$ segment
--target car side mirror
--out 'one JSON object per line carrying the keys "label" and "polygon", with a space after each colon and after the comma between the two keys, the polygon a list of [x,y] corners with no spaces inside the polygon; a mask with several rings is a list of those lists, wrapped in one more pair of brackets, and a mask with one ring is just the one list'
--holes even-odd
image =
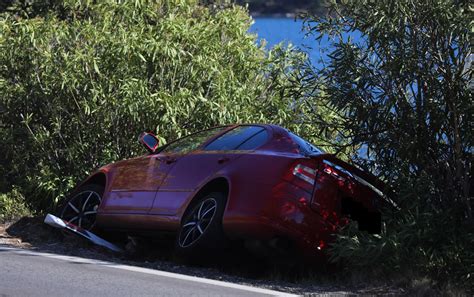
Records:
{"label": "car side mirror", "polygon": [[158,147],[159,145],[159,141],[157,137],[153,134],[148,132],[142,132],[139,137],[139,141],[150,153],[154,153]]}

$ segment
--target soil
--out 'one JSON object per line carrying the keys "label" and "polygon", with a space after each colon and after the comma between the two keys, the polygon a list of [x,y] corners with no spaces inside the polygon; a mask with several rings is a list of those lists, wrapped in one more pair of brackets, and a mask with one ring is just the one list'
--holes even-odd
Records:
{"label": "soil", "polygon": [[273,264],[266,259],[257,258],[241,249],[229,250],[224,254],[208,258],[204,261],[191,263],[189,259],[185,262],[180,258],[176,257],[173,251],[173,244],[169,242],[153,242],[128,238],[128,242],[116,242],[125,247],[125,253],[116,253],[95,245],[80,237],[54,228],[44,224],[42,217],[25,217],[13,222],[0,224],[0,245],[65,255],[69,255],[102,260],[123,264],[143,267],[242,284],[308,296],[321,294],[338,295],[401,295],[405,293],[403,289],[394,285],[378,284],[368,284],[361,282],[349,282],[328,277],[328,270],[320,271],[297,265],[289,265]]}

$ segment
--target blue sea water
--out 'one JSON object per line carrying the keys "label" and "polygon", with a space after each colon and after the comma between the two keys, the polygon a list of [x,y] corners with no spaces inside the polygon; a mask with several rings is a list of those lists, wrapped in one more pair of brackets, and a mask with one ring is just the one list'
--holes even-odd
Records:
{"label": "blue sea water", "polygon": [[[327,62],[327,54],[333,49],[331,40],[326,37],[316,42],[316,37],[303,29],[304,24],[303,20],[299,19],[279,17],[254,17],[254,23],[250,29],[250,32],[258,35],[259,42],[265,41],[268,49],[280,43],[288,45],[290,44],[308,53],[311,63],[317,68],[324,66],[324,62]],[[360,39],[360,34],[352,33],[351,38],[357,43]],[[343,33],[344,38],[349,36]]]}
{"label": "blue sea water", "polygon": [[288,18],[256,17],[250,31],[257,34],[260,39],[265,39],[268,43],[269,46],[273,46],[281,42],[290,43],[299,46],[312,43],[312,39],[305,39],[305,32],[302,31],[303,27],[303,21],[299,19]]}
{"label": "blue sea water", "polygon": [[320,64],[320,58],[325,55],[320,52],[328,45],[327,41],[322,43],[315,41],[315,36],[307,35],[307,32],[303,31],[303,20],[300,19],[288,18],[256,17],[250,31],[252,33],[257,33],[259,42],[263,42],[264,39],[268,49],[280,43],[284,43],[286,45],[292,45],[307,52],[313,64]]}

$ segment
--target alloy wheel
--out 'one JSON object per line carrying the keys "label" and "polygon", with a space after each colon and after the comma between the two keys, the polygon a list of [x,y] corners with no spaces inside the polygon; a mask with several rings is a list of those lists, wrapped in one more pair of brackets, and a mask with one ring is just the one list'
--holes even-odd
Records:
{"label": "alloy wheel", "polygon": [[217,203],[216,199],[212,198],[207,198],[199,203],[194,209],[192,213],[188,215],[182,225],[178,243],[179,243],[180,247],[185,248],[190,246],[194,243],[199,240],[204,233],[211,222],[216,212],[217,208]]}
{"label": "alloy wheel", "polygon": [[69,200],[63,209],[61,214],[61,218],[70,223],[78,226],[84,229],[88,230],[92,229],[95,223],[96,216],[98,208],[101,202],[101,196],[96,192],[91,190],[87,190],[79,193]]}

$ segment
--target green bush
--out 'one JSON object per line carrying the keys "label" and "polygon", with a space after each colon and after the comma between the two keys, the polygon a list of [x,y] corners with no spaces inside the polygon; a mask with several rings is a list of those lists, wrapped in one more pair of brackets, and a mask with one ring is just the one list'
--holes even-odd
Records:
{"label": "green bush", "polygon": [[[341,114],[343,126],[340,137],[363,149],[356,161],[385,180],[392,191],[387,191],[400,206],[400,211],[385,211],[386,230],[379,236],[370,236],[349,227],[341,234],[331,250],[334,260],[349,263],[351,267],[382,269],[387,273],[404,273],[408,271],[433,276],[439,283],[452,281],[472,288],[474,265],[474,224],[472,183],[473,163],[473,120],[474,102],[472,94],[472,58],[470,34],[472,9],[468,1],[454,1],[406,0],[396,1],[342,0],[333,2],[327,15],[308,18],[309,28],[319,37],[333,36],[334,46],[326,68],[316,72],[308,70],[303,84],[309,95],[323,83],[329,105]],[[359,41],[347,36],[361,35]]]}
{"label": "green bush", "polygon": [[6,192],[15,184],[21,189],[30,204],[37,210],[50,210],[75,183],[100,165],[145,153],[137,142],[138,133],[145,130],[155,130],[163,142],[171,140],[197,130],[220,124],[251,122],[261,122],[281,124],[308,136],[316,135],[318,127],[308,124],[302,125],[298,116],[312,107],[312,116],[318,116],[313,107],[287,98],[293,89],[289,79],[306,57],[302,53],[278,47],[268,53],[256,44],[256,36],[247,33],[252,20],[244,8],[237,6],[205,6],[191,0],[145,1],[82,1],[78,0],[52,1],[13,1],[10,6],[0,7],[0,79],[1,108],[0,131],[2,142],[0,191]]}
{"label": "green bush", "polygon": [[16,189],[14,189],[8,193],[0,194],[0,223],[14,220],[20,218],[24,216],[31,215],[32,213],[26,204],[24,196]]}

